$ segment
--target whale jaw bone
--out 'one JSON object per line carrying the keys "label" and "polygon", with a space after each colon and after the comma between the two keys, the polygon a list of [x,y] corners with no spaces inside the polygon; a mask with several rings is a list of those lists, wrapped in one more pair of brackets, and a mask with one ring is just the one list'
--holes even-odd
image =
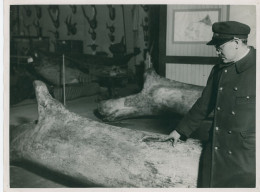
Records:
{"label": "whale jaw bone", "polygon": [[174,149],[168,142],[143,142],[141,138],[148,137],[165,137],[165,135],[134,130],[112,126],[85,118],[69,111],[60,103],[51,97],[44,83],[37,81],[34,82],[39,110],[39,119],[37,124],[26,124],[19,127],[17,132],[12,137],[10,148],[11,152],[11,159],[15,160],[31,162],[47,169],[77,180],[85,184],[93,183],[99,186],[112,187],[196,187],[198,173],[198,169],[201,147],[198,141],[190,139],[188,141],[178,144]]}
{"label": "whale jaw bone", "polygon": [[144,75],[144,79],[145,79],[142,91],[140,93],[124,97],[117,99],[110,99],[99,103],[97,110],[101,116],[102,120],[107,121],[115,121],[130,118],[144,116],[151,116],[163,114],[168,113],[168,114],[173,113],[182,115],[186,114],[191,107],[200,96],[202,92],[203,88],[202,86],[193,85],[179,82],[162,77],[158,76],[152,67],[146,71]]}

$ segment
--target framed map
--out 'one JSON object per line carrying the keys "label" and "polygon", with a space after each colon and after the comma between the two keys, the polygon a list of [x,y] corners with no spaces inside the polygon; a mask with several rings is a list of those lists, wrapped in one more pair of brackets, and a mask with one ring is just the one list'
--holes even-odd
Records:
{"label": "framed map", "polygon": [[206,42],[210,40],[213,34],[212,29],[212,24],[219,21],[220,19],[220,9],[215,9],[211,10],[175,10],[173,13],[173,22],[172,43],[185,43],[200,42],[198,43]]}

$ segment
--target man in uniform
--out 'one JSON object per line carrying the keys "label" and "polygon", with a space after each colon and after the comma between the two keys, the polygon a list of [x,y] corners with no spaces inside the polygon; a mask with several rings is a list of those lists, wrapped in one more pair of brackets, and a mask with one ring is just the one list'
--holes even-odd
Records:
{"label": "man in uniform", "polygon": [[191,133],[197,129],[202,121],[213,111],[214,113],[214,118],[212,126],[209,132],[209,139],[202,153],[201,185],[197,187],[226,187],[255,187],[256,178],[255,141],[255,110],[256,88],[256,50],[252,47],[247,46],[247,38],[251,28],[247,25],[233,21],[228,21],[214,23],[212,27],[213,35],[212,40],[206,45],[214,45],[218,55],[222,62],[214,66],[208,79],[207,84],[200,97],[195,103],[185,117],[184,117],[175,130],[170,133],[169,138],[174,140],[174,145],[178,141],[181,135],[189,137]]}

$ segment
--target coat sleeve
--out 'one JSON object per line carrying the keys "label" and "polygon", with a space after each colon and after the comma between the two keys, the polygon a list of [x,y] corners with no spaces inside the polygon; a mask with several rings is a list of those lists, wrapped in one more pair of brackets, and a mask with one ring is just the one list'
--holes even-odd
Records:
{"label": "coat sleeve", "polygon": [[214,76],[216,67],[213,67],[208,79],[207,82],[206,86],[203,91],[201,97],[197,100],[189,111],[184,117],[175,129],[177,132],[187,137],[189,137],[192,132],[199,128],[199,127],[201,123],[210,113],[213,109],[215,104],[216,93],[214,93]]}

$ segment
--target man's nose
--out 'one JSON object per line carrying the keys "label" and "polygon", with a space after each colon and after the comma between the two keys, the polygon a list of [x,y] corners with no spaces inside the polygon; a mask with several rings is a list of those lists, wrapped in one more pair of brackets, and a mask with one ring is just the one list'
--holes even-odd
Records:
{"label": "man's nose", "polygon": [[217,49],[216,48],[216,53],[217,55],[221,54],[221,51]]}

